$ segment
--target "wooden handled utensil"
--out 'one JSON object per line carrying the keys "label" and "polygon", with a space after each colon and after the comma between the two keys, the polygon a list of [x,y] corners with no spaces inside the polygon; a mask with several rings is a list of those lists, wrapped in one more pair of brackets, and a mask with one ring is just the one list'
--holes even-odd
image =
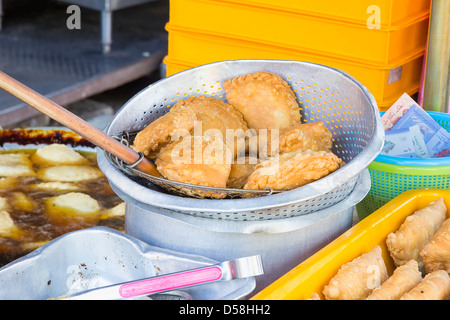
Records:
{"label": "wooden handled utensil", "polygon": [[103,132],[77,116],[66,109],[28,87],[20,82],[0,71],[0,88],[21,100],[27,104],[41,112],[75,132],[103,150],[108,152],[115,156],[129,165],[136,164],[135,168],[150,175],[159,177],[161,176],[152,162],[145,158],[141,158],[140,154],[113,138]]}

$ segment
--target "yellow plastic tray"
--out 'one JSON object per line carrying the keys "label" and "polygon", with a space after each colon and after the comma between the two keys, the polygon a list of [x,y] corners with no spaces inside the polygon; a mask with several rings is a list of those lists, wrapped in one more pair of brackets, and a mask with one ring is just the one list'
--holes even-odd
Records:
{"label": "yellow plastic tray", "polygon": [[415,0],[413,5],[411,5],[411,0],[348,0],[344,1],[328,0],[315,1],[269,0],[214,0],[217,2],[228,2],[241,4],[251,6],[267,8],[273,10],[285,11],[309,15],[338,20],[343,20],[351,23],[362,24],[366,24],[369,16],[368,11],[372,13],[370,6],[376,5],[380,11],[381,24],[383,28],[396,26],[430,11],[430,0]]}
{"label": "yellow plastic tray", "polygon": [[[169,34],[168,45],[167,76],[183,70],[183,66],[187,68],[218,61],[244,59],[272,59],[306,61],[325,65],[346,71],[367,87],[374,96],[381,111],[389,107],[404,93],[413,94],[419,91],[424,52],[419,53],[395,64],[381,67],[368,65],[355,61],[343,60],[318,54],[313,52],[305,52],[268,45],[264,45],[247,41],[208,35],[191,31],[186,28],[183,30],[173,27],[169,23],[166,28]],[[174,68],[169,64],[178,64]]]}
{"label": "yellow plastic tray", "polygon": [[[314,292],[323,298],[322,291],[324,287],[337,272],[342,265],[369,251],[375,246],[380,245],[389,275],[393,272],[394,266],[387,249],[385,241],[388,234],[397,230],[406,218],[417,210],[423,208],[436,199],[443,197],[447,208],[450,208],[450,190],[434,189],[419,189],[406,191],[358,223],[331,243],[306,260],[251,298],[255,300],[291,300],[298,299],[302,300],[309,299]],[[450,214],[448,211],[446,216],[450,218]]]}
{"label": "yellow plastic tray", "polygon": [[[399,60],[425,50],[427,41],[429,12],[399,26],[387,28],[369,29],[367,24],[354,24],[343,21],[327,19],[285,11],[221,1],[205,0],[171,0],[170,7],[170,24],[175,27],[195,29],[206,34],[227,37],[232,37],[243,40],[284,47],[288,49],[301,50],[310,50],[321,55],[330,55],[343,59],[357,59],[366,63],[379,64],[391,64]],[[364,10],[360,16],[369,17]],[[196,51],[196,47],[190,47],[189,50]]]}

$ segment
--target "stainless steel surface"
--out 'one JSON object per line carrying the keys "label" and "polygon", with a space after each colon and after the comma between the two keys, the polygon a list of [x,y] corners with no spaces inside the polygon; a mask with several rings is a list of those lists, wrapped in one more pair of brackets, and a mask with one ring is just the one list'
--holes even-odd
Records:
{"label": "stainless steel surface", "polygon": [[383,146],[384,132],[375,100],[365,87],[350,76],[342,71],[315,64],[295,61],[251,60],[240,60],[214,63],[182,72],[162,80],[141,91],[120,109],[106,130],[109,135],[114,135],[142,130],[149,123],[166,113],[171,105],[182,99],[192,95],[205,95],[226,99],[222,84],[223,80],[249,72],[264,70],[279,74],[289,83],[296,94],[300,105],[300,112],[305,122],[323,121],[333,134],[333,151],[347,163],[335,172],[319,180],[291,191],[253,199],[195,199],[173,195],[142,179],[128,176],[115,167],[102,151],[99,152],[99,166],[108,178],[116,193],[126,201],[143,209],[154,207],[158,207],[190,215],[229,220],[243,220],[280,219],[309,213],[329,207],[345,199],[352,191],[357,181],[357,177],[378,154]]}
{"label": "stainless steel surface", "polygon": [[[130,281],[92,289],[69,295],[63,298],[69,300],[114,300],[123,298],[121,290],[127,286],[127,294],[126,298],[131,298],[145,296],[156,293],[206,284],[218,281],[229,281],[235,279],[258,276],[264,273],[261,258],[258,254],[254,256],[241,258],[231,261],[226,261],[212,266],[208,266],[164,275]],[[220,278],[218,278],[198,275],[205,271],[207,275],[211,268],[220,270]],[[173,280],[175,276],[178,280]],[[194,280],[195,284],[190,283]]]}
{"label": "stainless steel surface", "polygon": [[[97,227],[69,233],[58,238],[37,249],[31,253],[7,265],[0,269],[0,299],[8,300],[43,299],[58,299],[71,294],[111,284],[160,275],[217,264],[217,261],[198,255],[188,254],[149,245],[122,232],[103,227]],[[251,293],[255,287],[255,281],[253,277],[207,284],[182,290],[193,299],[242,299]]]}
{"label": "stainless steel surface", "polygon": [[229,280],[241,278],[252,277],[259,276],[264,274],[263,262],[261,257],[259,254],[255,254],[255,255],[247,257],[243,257],[237,258],[233,260],[224,262],[221,265],[224,270],[224,275],[222,280]]}
{"label": "stainless steel surface", "polygon": [[352,226],[354,206],[362,200],[369,192],[371,183],[369,173],[366,168],[358,177],[357,184],[349,196],[342,201],[325,209],[299,216],[281,219],[250,221],[224,220],[214,219],[178,213],[155,206],[151,207],[133,203],[126,203],[125,228],[126,233],[153,245],[164,247],[183,252],[204,255],[220,261],[231,260],[239,257],[260,254],[264,265],[264,275],[255,278],[257,288],[261,289],[269,284],[342,234]]}

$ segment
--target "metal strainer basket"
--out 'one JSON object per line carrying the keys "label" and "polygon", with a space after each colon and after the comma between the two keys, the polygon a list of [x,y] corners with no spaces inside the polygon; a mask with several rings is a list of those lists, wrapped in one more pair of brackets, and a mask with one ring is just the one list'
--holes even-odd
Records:
{"label": "metal strainer basket", "polygon": [[356,80],[345,72],[318,64],[294,61],[262,60],[239,60],[212,63],[181,72],[159,81],[138,93],[119,110],[106,130],[109,136],[121,136],[125,133],[137,132],[143,129],[151,122],[165,114],[177,102],[192,96],[204,95],[226,100],[226,96],[222,86],[224,80],[248,73],[262,70],[275,73],[284,78],[295,93],[299,103],[303,123],[322,121],[332,133],[333,144],[332,151],[346,163],[342,168],[321,179],[290,191],[249,199],[198,199],[175,195],[137,175],[120,169],[103,149],[98,151],[99,166],[105,174],[115,192],[127,203],[149,210],[156,207],[196,216],[232,220],[255,220],[276,219],[296,216],[317,211],[333,205],[346,198],[352,191],[357,181],[358,176],[381,151],[384,139],[384,131],[375,100],[368,90]]}

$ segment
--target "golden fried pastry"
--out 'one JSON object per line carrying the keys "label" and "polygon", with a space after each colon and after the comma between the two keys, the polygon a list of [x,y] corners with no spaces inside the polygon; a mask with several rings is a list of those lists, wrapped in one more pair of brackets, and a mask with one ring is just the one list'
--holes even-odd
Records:
{"label": "golden fried pastry", "polygon": [[0,177],[31,177],[36,175],[33,169],[32,163],[27,154],[23,153],[6,153],[4,154],[0,154]]}
{"label": "golden fried pastry", "polygon": [[126,205],[125,202],[121,202],[121,203],[117,205],[112,208],[106,209],[104,209],[101,213],[100,219],[108,219],[114,217],[121,217],[125,216],[126,209]]}
{"label": "golden fried pastry", "polygon": [[181,141],[172,143],[163,148],[158,155],[155,161],[158,171],[167,179],[175,181],[204,186],[219,187],[225,188],[231,169],[231,152],[227,147],[223,140],[218,137],[200,136],[186,136]]}
{"label": "golden fried pastry", "polygon": [[203,96],[198,96],[182,100],[176,103],[167,114],[157,119],[151,123],[143,130],[138,133],[133,143],[132,148],[136,151],[141,152],[148,157],[154,159],[161,148],[174,141],[177,141],[180,136],[191,134],[198,136],[205,135],[215,136],[220,134],[222,139],[226,139],[230,143],[234,143],[235,148],[229,148],[236,153],[237,145],[237,141],[244,137],[248,128],[247,123],[244,121],[243,116],[238,110],[231,105],[219,99]]}
{"label": "golden fried pastry", "polygon": [[141,152],[147,157],[151,159],[155,158],[160,149],[168,144],[172,141],[174,135],[179,136],[190,134],[193,132],[196,116],[194,112],[188,109],[189,110],[180,110],[177,112],[171,110],[169,112],[152,122],[137,134],[131,146],[131,148],[137,152]]}
{"label": "golden fried pastry", "polygon": [[427,274],[421,282],[416,286],[408,292],[403,295],[400,299],[403,300],[445,300],[449,298],[450,294],[450,278],[447,272],[443,270],[438,270],[431,273]]}
{"label": "golden fried pastry", "polygon": [[264,161],[257,165],[254,172],[250,175],[243,189],[257,190],[261,190],[266,188],[270,188],[274,190],[290,190],[304,185],[319,179],[338,169],[342,160],[331,152],[323,151],[314,151],[308,150],[302,152],[296,151],[279,155]]}
{"label": "golden fried pastry", "polygon": [[332,134],[323,122],[315,122],[295,125],[287,128],[278,129],[278,132],[274,130],[259,130],[257,135],[250,138],[249,149],[251,150],[255,150],[254,143],[257,147],[259,157],[269,157],[280,154],[296,151],[304,151],[308,150],[317,151],[330,151],[332,146]]}
{"label": "golden fried pastry", "polygon": [[446,270],[450,275],[450,217],[444,221],[441,227],[434,235],[432,240],[421,250],[420,255],[422,258],[426,272],[429,273],[438,270]]}
{"label": "golden fried pastry", "polygon": [[64,216],[71,216],[78,217],[76,216],[88,217],[92,217],[97,215],[100,210],[100,206],[97,200],[93,198],[87,194],[80,192],[71,192],[69,193],[45,199],[46,209],[49,214],[54,218],[58,219]]}
{"label": "golden fried pastry", "polygon": [[410,260],[405,264],[395,269],[392,275],[384,282],[383,282],[379,288],[375,288],[372,292],[367,298],[367,300],[398,300],[404,294],[412,289],[421,282],[422,278],[421,273],[418,268],[418,264],[416,260]]}
{"label": "golden fried pastry", "polygon": [[323,289],[323,294],[327,300],[362,300],[367,298],[372,291],[374,289],[378,287],[388,278],[387,271],[384,261],[381,254],[381,248],[377,246],[370,251],[341,266],[337,273]]}
{"label": "golden fried pastry", "polygon": [[11,206],[18,210],[20,210],[24,212],[30,212],[34,210],[37,206],[37,205],[30,196],[23,192],[17,191],[19,192],[13,192],[9,194],[9,202]]}
{"label": "golden fried pastry", "polygon": [[309,299],[307,300],[321,300],[320,296],[316,293],[313,293]]}
{"label": "golden fried pastry", "polygon": [[83,186],[75,183],[69,182],[51,181],[49,182],[41,182],[29,185],[27,188],[30,191],[38,191],[36,190],[51,192],[62,192],[77,191],[81,191],[83,190]]}
{"label": "golden fried pastry", "polygon": [[10,209],[10,205],[8,199],[4,197],[0,197],[0,211],[6,211]]}
{"label": "golden fried pastry", "polygon": [[419,253],[425,245],[431,240],[435,232],[439,229],[446,218],[447,209],[442,197],[435,201],[431,203],[426,207],[418,211],[407,217],[400,227],[395,233],[391,233],[387,236],[386,243],[390,254],[396,266],[400,266],[413,259],[417,261],[419,265],[419,270],[423,271],[423,263]]}
{"label": "golden fried pastry", "polygon": [[43,165],[47,166],[60,165],[85,165],[90,161],[83,156],[75,150],[65,145],[61,144],[52,144],[47,146],[39,148],[36,151],[31,157],[31,160],[36,164],[41,166]]}
{"label": "golden fried pastry", "polygon": [[248,126],[244,119],[242,114],[233,106],[217,98],[202,96],[188,98],[188,99],[180,101],[171,108],[176,112],[178,110],[184,110],[188,109],[193,111],[196,115],[196,121],[193,134],[197,136],[202,135],[217,136],[225,140],[229,149],[233,151],[233,157],[240,153],[244,153],[245,139],[248,130]]}
{"label": "golden fried pastry", "polygon": [[63,165],[61,166],[57,166],[47,167],[39,170],[37,173],[38,178],[44,181],[52,181],[71,182],[75,182],[91,180],[100,178],[105,176],[99,168],[91,166],[85,165]]}
{"label": "golden fried pastry", "polygon": [[279,129],[289,127],[300,123],[300,116],[299,107],[294,93],[287,83],[278,75],[264,71],[260,71],[228,79],[224,81],[223,86],[226,93],[227,101],[235,107],[242,113],[249,128],[260,129]]}
{"label": "golden fried pastry", "polygon": [[256,157],[247,156],[241,157],[234,161],[231,165],[231,169],[229,177],[227,183],[227,188],[233,188],[240,189],[243,187],[251,173],[254,173],[255,168],[259,161]]}
{"label": "golden fried pastry", "polygon": [[0,211],[0,236],[16,239],[20,238],[23,234],[24,233],[22,229],[16,224],[7,211],[3,210],[4,211]]}

